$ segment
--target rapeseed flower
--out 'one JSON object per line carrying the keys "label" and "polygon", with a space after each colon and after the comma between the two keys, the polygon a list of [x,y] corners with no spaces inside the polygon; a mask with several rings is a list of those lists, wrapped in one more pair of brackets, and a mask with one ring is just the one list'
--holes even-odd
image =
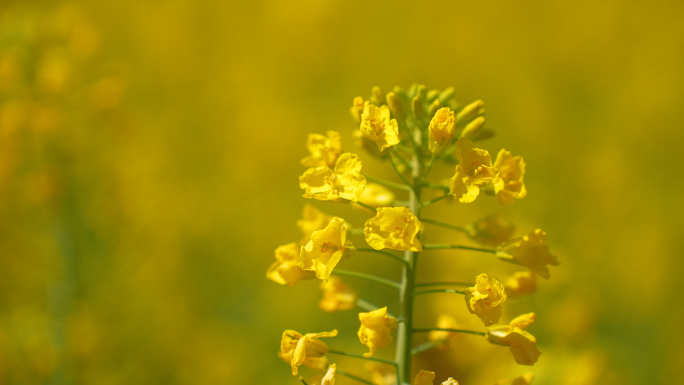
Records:
{"label": "rapeseed flower", "polygon": [[332,312],[342,310],[346,310],[355,308],[358,297],[357,293],[340,279],[333,276],[326,282],[321,282],[320,286],[323,292],[323,298],[319,303],[319,307],[326,312]]}
{"label": "rapeseed flower", "polygon": [[299,366],[303,364],[315,370],[324,370],[327,365],[327,358],[323,356],[329,351],[328,345],[318,339],[326,337],[335,337],[338,333],[336,329],[330,332],[312,333],[308,333],[304,335],[294,330],[287,330],[282,334],[281,347],[279,357],[287,363],[291,364],[293,375],[297,375]]}
{"label": "rapeseed flower", "polygon": [[396,119],[390,119],[390,111],[388,106],[384,105],[377,107],[366,100],[361,118],[360,129],[364,136],[370,140],[376,143],[381,152],[385,149],[400,143],[399,137],[398,126]]}
{"label": "rapeseed flower", "polygon": [[[433,330],[428,333],[428,337],[429,341],[439,344],[436,347],[441,350],[445,350],[449,349],[451,343],[458,335],[458,333],[447,331]],[[456,321],[451,315],[445,314],[441,314],[438,318],[436,327],[443,329],[454,329],[459,328]]]}
{"label": "rapeseed flower", "polygon": [[450,192],[454,195],[455,199],[462,203],[469,203],[475,200],[479,194],[480,188],[484,186],[488,183],[496,181],[498,177],[498,173],[492,166],[490,154],[486,150],[475,148],[472,142],[466,138],[460,138],[456,143],[456,155],[459,163],[456,167],[456,174],[450,179]]}
{"label": "rapeseed flower", "polygon": [[513,203],[514,199],[521,199],[525,197],[527,193],[523,179],[525,172],[525,168],[526,164],[521,156],[517,156],[513,157],[509,151],[501,149],[493,166],[499,171],[499,178],[494,185],[495,190],[498,201],[503,205],[507,205]]}
{"label": "rapeseed flower", "polygon": [[394,193],[385,187],[379,184],[375,183],[368,183],[365,189],[361,195],[359,199],[362,203],[366,204],[373,207],[383,207],[392,206],[394,203],[395,197]]}
{"label": "rapeseed flower", "polygon": [[539,228],[520,238],[513,239],[499,246],[497,256],[502,259],[514,261],[526,266],[535,273],[543,278],[550,279],[550,273],[547,265],[551,265],[556,266],[560,265],[558,258],[550,253],[547,243],[547,234]]}
{"label": "rapeseed flower", "polygon": [[524,330],[524,329],[535,321],[536,317],[535,313],[529,313],[518,317],[512,320],[509,325],[497,325],[489,327],[487,337],[491,343],[509,347],[517,363],[523,365],[533,365],[538,359],[540,352],[536,347],[536,338],[532,335]]}
{"label": "rapeseed flower", "polygon": [[418,374],[416,376],[414,380],[413,385],[433,385],[433,382],[435,377],[435,373],[431,371],[424,370],[420,370]]}
{"label": "rapeseed flower", "polygon": [[280,284],[285,285],[293,286],[302,279],[307,279],[312,278],[316,275],[312,272],[302,270],[299,264],[300,247],[294,242],[289,244],[278,247],[275,252],[276,261],[269,267],[266,274],[268,279]]}
{"label": "rapeseed flower", "polygon": [[356,123],[360,123],[361,121],[361,116],[363,112],[365,103],[363,98],[359,96],[354,98],[352,104],[350,108],[350,112],[353,118],[356,122]]}
{"label": "rapeseed flower", "polygon": [[377,209],[377,213],[375,217],[366,221],[364,229],[365,238],[368,244],[373,248],[377,250],[388,248],[396,250],[407,250],[419,252],[422,250],[422,245],[418,239],[418,235],[422,229],[422,224],[408,207],[382,207]]}
{"label": "rapeseed flower", "polygon": [[481,274],[476,277],[476,282],[475,286],[466,288],[466,293],[465,300],[469,311],[473,314],[475,314],[481,319],[485,326],[488,326],[498,322],[502,314],[502,309],[500,305],[508,298],[503,285],[497,280],[489,277],[485,274]]}
{"label": "rapeseed flower", "polygon": [[303,235],[304,236],[300,242],[302,244],[308,243],[311,238],[311,234],[315,231],[323,229],[328,225],[333,218],[333,216],[324,213],[313,206],[305,203],[303,210],[302,219],[296,221],[296,225]]}
{"label": "rapeseed flower", "polygon": [[310,153],[310,155],[302,159],[301,164],[307,167],[319,167],[326,166],[331,168],[335,166],[336,162],[342,151],[340,133],[331,130],[327,132],[327,137],[319,134],[309,134],[307,142],[307,148]]}
{"label": "rapeseed flower", "polygon": [[305,190],[304,197],[322,200],[333,200],[341,198],[357,202],[359,197],[365,188],[366,182],[365,178],[360,172],[362,166],[360,158],[356,154],[348,153],[344,153],[337,160],[333,170],[326,166],[313,168],[308,169],[304,174],[299,177],[300,187]]}
{"label": "rapeseed flower", "polygon": [[535,377],[533,373],[526,373],[520,376],[519,376],[512,379],[509,379],[498,381],[493,385],[530,385]]}
{"label": "rapeseed flower", "polygon": [[529,271],[525,271],[521,272],[516,272],[512,276],[505,280],[504,285],[507,294],[512,297],[517,297],[525,294],[529,294],[535,292],[537,288],[536,280],[536,276],[533,272]]}
{"label": "rapeseed flower", "polygon": [[328,280],[335,266],[342,260],[348,258],[355,253],[356,249],[351,242],[346,237],[346,227],[343,218],[334,217],[330,222],[326,228],[316,231],[312,234],[311,239],[306,245],[301,247],[301,251],[299,261],[299,266],[304,270],[316,272],[316,277],[323,280]]}
{"label": "rapeseed flower", "polygon": [[433,154],[441,152],[444,148],[450,144],[453,139],[455,127],[455,119],[454,112],[448,107],[444,107],[436,111],[436,112],[429,124],[429,149]]}
{"label": "rapeseed flower", "polygon": [[388,315],[387,306],[373,311],[364,313],[359,313],[359,318],[361,326],[357,334],[361,343],[369,348],[369,352],[362,354],[366,357],[370,357],[378,350],[390,344],[393,340],[390,333],[398,328],[398,319]]}
{"label": "rapeseed flower", "polygon": [[469,238],[479,243],[490,246],[496,247],[510,238],[513,234],[515,229],[515,225],[505,219],[503,213],[496,213],[469,224],[465,228]]}

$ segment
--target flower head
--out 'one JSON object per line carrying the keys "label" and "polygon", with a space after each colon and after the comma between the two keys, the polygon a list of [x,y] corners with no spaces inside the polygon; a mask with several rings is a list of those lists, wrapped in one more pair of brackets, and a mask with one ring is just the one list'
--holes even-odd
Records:
{"label": "flower head", "polygon": [[502,313],[502,309],[500,305],[508,298],[503,285],[497,280],[489,277],[485,274],[481,274],[476,277],[476,282],[475,286],[466,288],[466,294],[465,298],[468,309],[472,314],[476,314],[483,322],[485,326],[488,326],[497,323]]}
{"label": "flower head", "polygon": [[307,169],[304,174],[299,177],[300,187],[305,190],[304,197],[322,200],[332,200],[340,198],[347,199],[356,202],[366,186],[366,179],[360,172],[362,166],[361,161],[356,154],[348,153],[341,154],[335,164],[334,170],[326,166]]}
{"label": "flower head", "polygon": [[296,221],[296,225],[304,236],[300,242],[304,244],[308,243],[311,238],[312,233],[318,230],[324,229],[329,224],[333,217],[333,216],[323,213],[315,207],[305,203],[302,215],[302,219]]}
{"label": "flower head", "polygon": [[368,361],[365,366],[368,371],[370,372],[371,380],[375,385],[395,385],[397,376],[396,377],[397,371],[395,367],[387,364],[384,364],[371,361]]}
{"label": "flower head", "polygon": [[361,123],[361,116],[363,112],[365,103],[364,102],[363,98],[359,96],[354,98],[352,104],[350,108],[350,112],[353,118],[357,123]]}
{"label": "flower head", "polygon": [[333,276],[326,282],[321,282],[320,286],[323,292],[323,298],[319,303],[319,307],[326,312],[332,312],[340,310],[346,310],[355,308],[358,297],[357,293],[340,279]]}
{"label": "flower head", "polygon": [[527,192],[523,179],[525,172],[525,168],[526,164],[521,156],[517,156],[513,157],[509,151],[501,149],[493,166],[499,171],[499,179],[494,185],[497,198],[502,205],[512,204],[514,199],[520,199],[526,196]]}
{"label": "flower head", "polygon": [[323,356],[328,352],[329,348],[325,343],[319,340],[319,338],[328,337],[335,337],[338,333],[336,329],[330,332],[314,333],[308,333],[304,335],[294,330],[286,330],[283,334],[281,342],[281,348],[278,356],[287,363],[291,364],[293,375],[297,375],[299,366],[303,364],[313,369],[324,371],[327,364],[327,358]]}
{"label": "flower head", "polygon": [[394,193],[385,187],[379,184],[375,183],[368,183],[365,189],[360,197],[360,201],[364,203],[373,207],[381,207],[392,206],[394,203],[395,197]]}
{"label": "flower head", "polygon": [[388,315],[387,306],[373,311],[365,313],[359,313],[359,318],[361,326],[357,334],[361,343],[369,348],[369,352],[364,353],[364,357],[370,357],[378,350],[390,344],[393,340],[390,333],[398,328],[398,320]]}
{"label": "flower head", "polygon": [[466,138],[460,138],[456,143],[456,153],[459,163],[456,167],[456,174],[450,179],[450,192],[454,195],[455,199],[462,203],[469,203],[475,200],[479,194],[480,188],[490,182],[494,182],[498,176],[498,172],[492,167],[491,158],[489,154],[486,150],[475,148],[472,142]]}
{"label": "flower head", "polygon": [[492,343],[509,347],[517,363],[523,365],[533,365],[538,359],[540,352],[536,347],[536,338],[532,335],[524,330],[528,326],[533,323],[536,318],[534,312],[517,317],[508,325],[497,325],[488,327],[487,339]]}
{"label": "flower head", "polygon": [[[441,350],[445,350],[449,349],[450,344],[458,335],[458,333],[447,331],[434,330],[429,332],[428,337],[429,340],[434,343],[438,343],[437,348]],[[457,323],[451,315],[443,314],[438,317],[437,327],[443,329],[455,329],[458,327]]]}
{"label": "flower head", "polygon": [[497,256],[502,259],[507,259],[515,261],[526,266],[535,273],[543,278],[550,279],[550,273],[547,265],[551,265],[556,266],[560,265],[558,258],[550,253],[546,240],[547,236],[544,231],[537,229],[520,238],[513,239],[499,246]]}
{"label": "flower head", "polygon": [[536,291],[537,287],[536,280],[536,276],[533,272],[529,271],[524,271],[522,272],[516,272],[504,282],[504,286],[508,295],[512,297],[517,297],[526,294],[532,293]]}
{"label": "flower head", "polygon": [[309,134],[307,142],[307,147],[310,153],[311,154],[301,160],[301,164],[308,167],[320,167],[325,166],[333,168],[342,151],[340,135],[338,132],[331,130],[327,132],[328,137],[318,134]]}
{"label": "flower head", "polygon": [[382,207],[377,209],[377,213],[375,217],[366,221],[364,231],[366,242],[373,248],[377,250],[388,248],[396,250],[409,250],[418,252],[422,250],[422,246],[417,237],[422,229],[422,225],[418,219],[413,214],[409,208],[403,207]]}
{"label": "flower head", "polygon": [[390,119],[390,111],[388,106],[384,105],[377,107],[366,100],[361,118],[360,129],[364,136],[378,145],[381,152],[389,147],[396,145],[400,142],[399,137],[398,127],[396,119]]}
{"label": "flower head", "polygon": [[351,242],[346,239],[346,227],[342,218],[334,217],[324,229],[316,231],[312,234],[311,239],[305,246],[302,246],[300,255],[299,264],[302,270],[315,271],[317,279],[328,280],[333,269],[340,261],[349,257],[354,254],[356,250]]}
{"label": "flower head", "polygon": [[293,286],[298,282],[303,279],[313,278],[315,276],[313,272],[305,271],[300,268],[299,261],[300,247],[294,242],[289,244],[278,247],[275,252],[276,261],[269,267],[266,274],[268,279],[280,284],[285,285]]}
{"label": "flower head", "polygon": [[510,238],[515,230],[515,225],[505,219],[503,213],[496,213],[469,224],[466,227],[468,237],[477,242],[486,245],[493,246],[497,246]]}
{"label": "flower head", "polygon": [[432,153],[436,153],[441,152],[444,148],[450,144],[453,139],[455,126],[455,119],[454,112],[448,107],[444,107],[437,110],[437,111],[431,120],[429,126],[429,148]]}

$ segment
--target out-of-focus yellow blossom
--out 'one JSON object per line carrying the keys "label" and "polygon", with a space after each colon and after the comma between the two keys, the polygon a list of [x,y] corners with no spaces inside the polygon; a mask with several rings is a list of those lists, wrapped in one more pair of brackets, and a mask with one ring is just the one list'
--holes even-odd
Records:
{"label": "out-of-focus yellow blossom", "polygon": [[307,167],[319,167],[326,166],[331,168],[335,166],[336,162],[342,151],[340,134],[335,131],[331,130],[327,132],[327,137],[319,134],[309,134],[307,142],[307,148],[310,153],[310,155],[302,159],[301,164]]}
{"label": "out-of-focus yellow blossom", "polygon": [[396,250],[407,250],[419,252],[422,250],[422,246],[417,237],[422,229],[422,224],[408,207],[382,207],[377,209],[377,213],[375,217],[366,221],[364,231],[366,242],[373,248],[377,250],[388,248]]}
{"label": "out-of-focus yellow blossom", "polygon": [[276,262],[273,263],[268,269],[266,274],[267,278],[279,284],[293,286],[298,282],[303,279],[313,278],[316,275],[312,272],[302,270],[299,265],[300,253],[300,248],[297,243],[294,242],[289,244],[278,247],[275,251]]}
{"label": "out-of-focus yellow blossom", "polygon": [[282,334],[281,347],[278,356],[287,363],[291,364],[293,375],[297,375],[299,366],[303,364],[313,369],[324,371],[327,365],[327,358],[323,356],[329,351],[328,345],[318,339],[320,338],[337,336],[338,330],[333,330],[330,332],[312,333],[308,333],[304,335],[294,330],[287,330]]}
{"label": "out-of-focus yellow blossom", "polygon": [[535,292],[537,288],[536,280],[536,276],[533,272],[529,271],[525,271],[523,272],[516,272],[504,282],[504,286],[508,295],[512,297],[515,297]]}
{"label": "out-of-focus yellow blossom", "polygon": [[395,367],[391,365],[374,362],[367,362],[365,366],[370,373],[371,378],[371,382],[376,385],[395,385],[396,381],[397,371]]}
{"label": "out-of-focus yellow blossom", "polygon": [[311,238],[311,234],[315,231],[323,229],[329,224],[333,217],[333,216],[324,213],[313,206],[305,203],[303,210],[302,219],[296,221],[296,225],[304,236],[304,237],[300,242],[304,244],[308,243]]}
{"label": "out-of-focus yellow blossom", "polygon": [[320,286],[323,292],[323,298],[319,303],[319,307],[326,312],[332,312],[342,310],[347,310],[355,308],[358,297],[357,293],[340,279],[333,276],[326,282],[322,282]]}
{"label": "out-of-focus yellow blossom", "polygon": [[535,273],[543,278],[550,279],[550,273],[547,265],[551,265],[556,266],[560,265],[558,258],[550,253],[547,243],[547,236],[545,232],[540,229],[535,230],[520,238],[513,239],[499,246],[497,256],[502,259],[509,259],[520,263],[526,266]]}
{"label": "out-of-focus yellow blossom", "polygon": [[366,100],[361,118],[360,129],[364,136],[377,144],[381,152],[389,147],[396,145],[400,142],[399,137],[398,127],[396,119],[390,119],[390,109],[385,105],[377,107]]}
{"label": "out-of-focus yellow blossom", "polygon": [[486,150],[475,148],[472,142],[466,138],[460,138],[456,143],[456,153],[459,163],[456,167],[456,174],[450,179],[450,192],[454,195],[455,199],[462,203],[468,203],[474,201],[479,194],[481,188],[490,182],[494,182],[498,177],[498,173],[492,166],[490,154]]}
{"label": "out-of-focus yellow blossom", "polygon": [[364,353],[364,357],[370,357],[378,350],[390,344],[393,340],[390,333],[398,327],[398,320],[388,315],[387,306],[373,311],[364,313],[359,313],[359,318],[361,325],[357,334],[361,343],[369,348],[369,352]]}
{"label": "out-of-focus yellow blossom", "polygon": [[498,201],[503,205],[507,205],[513,203],[514,199],[521,199],[525,197],[527,193],[523,180],[525,172],[525,168],[526,164],[521,156],[517,156],[513,157],[509,151],[501,149],[497,156],[494,166],[499,172],[499,178],[494,185],[495,190]]}
{"label": "out-of-focus yellow blossom", "polygon": [[313,168],[308,169],[299,179],[301,188],[305,190],[304,197],[322,200],[332,200],[340,198],[346,199],[357,202],[359,197],[365,188],[366,182],[365,178],[360,172],[362,166],[360,158],[356,154],[348,153],[343,153],[337,160],[335,164],[334,170],[326,166]]}
{"label": "out-of-focus yellow blossom", "polygon": [[361,202],[374,207],[383,207],[392,206],[394,203],[395,197],[394,193],[385,187],[379,184],[375,183],[368,183],[365,189],[359,198]]}
{"label": "out-of-focus yellow blossom", "polygon": [[469,224],[465,227],[469,238],[481,244],[492,246],[497,246],[509,239],[515,231],[515,225],[505,219],[503,213],[496,213]]}
{"label": "out-of-focus yellow blossom", "polygon": [[483,127],[484,127],[485,119],[484,117],[480,116],[468,123],[461,133],[460,137],[464,137],[473,140],[477,139]]}
{"label": "out-of-focus yellow blossom", "polygon": [[523,365],[533,365],[538,359],[541,353],[536,347],[536,338],[532,335],[524,330],[522,330],[535,321],[536,317],[535,313],[529,313],[520,316],[513,319],[509,325],[497,325],[489,327],[487,337],[491,343],[509,347],[517,363]]}
{"label": "out-of-focus yellow blossom", "polygon": [[429,126],[429,148],[432,153],[440,153],[444,148],[450,144],[453,139],[455,126],[455,120],[454,113],[449,107],[443,107],[437,111],[431,120]]}
{"label": "out-of-focus yellow blossom", "polygon": [[442,383],[442,385],[459,385],[458,382],[451,377]]}
{"label": "out-of-focus yellow blossom", "polygon": [[498,322],[501,316],[502,312],[501,304],[507,299],[507,296],[503,284],[494,278],[490,278],[485,274],[481,274],[476,277],[476,282],[475,286],[466,288],[466,294],[465,299],[468,309],[472,314],[476,314],[483,322],[486,327]]}
{"label": "out-of-focus yellow blossom", "polygon": [[[434,343],[438,343],[437,348],[441,350],[445,350],[449,349],[451,343],[458,335],[458,333],[446,331],[433,330],[429,332],[428,337],[429,340]],[[458,327],[457,323],[451,315],[443,314],[438,317],[437,326],[438,328],[447,329],[455,329]]]}
{"label": "out-of-focus yellow blossom", "polygon": [[361,123],[361,114],[363,113],[365,102],[364,104],[364,100],[362,97],[358,96],[353,99],[352,105],[350,108],[350,112],[353,118],[357,123]]}
{"label": "out-of-focus yellow blossom", "polygon": [[313,376],[309,377],[308,384],[313,385],[335,385],[336,368],[336,364],[332,363],[328,368],[327,373],[319,373]]}
{"label": "out-of-focus yellow blossom", "polygon": [[300,267],[304,270],[316,272],[316,277],[323,280],[328,280],[333,269],[342,260],[348,258],[356,252],[356,249],[351,242],[347,238],[345,222],[342,218],[334,217],[324,229],[316,231],[312,234],[311,239],[305,246],[302,246],[299,262]]}
{"label": "out-of-focus yellow blossom", "polygon": [[420,370],[418,374],[416,376],[414,380],[413,385],[433,385],[433,383],[435,376],[435,372],[424,370]]}
{"label": "out-of-focus yellow blossom", "polygon": [[533,373],[526,373],[522,375],[514,378],[513,379],[509,379],[497,381],[494,385],[530,385],[535,377]]}

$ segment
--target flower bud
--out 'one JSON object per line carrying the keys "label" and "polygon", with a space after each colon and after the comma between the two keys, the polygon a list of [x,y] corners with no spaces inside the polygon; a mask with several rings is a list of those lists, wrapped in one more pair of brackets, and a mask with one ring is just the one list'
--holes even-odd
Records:
{"label": "flower bud", "polygon": [[430,116],[433,116],[442,106],[440,101],[438,100],[440,99],[434,99],[430,105],[428,109],[428,112]]}
{"label": "flower bud", "polygon": [[415,96],[412,100],[412,105],[411,103],[412,110],[417,119],[421,119],[424,117],[425,113],[423,106],[423,103],[420,97],[421,96]]}
{"label": "flower bud", "polygon": [[480,131],[484,125],[485,121],[484,117],[480,116],[468,123],[461,133],[460,137],[465,137],[471,140],[473,140],[478,137]]}
{"label": "flower bud", "polygon": [[427,92],[427,100],[430,104],[433,100],[437,99],[441,91],[434,89]]}
{"label": "flower bud", "polygon": [[401,102],[394,92],[388,92],[386,99],[390,110],[393,114],[396,119],[401,120],[405,120],[406,116]]}
{"label": "flower bud", "polygon": [[385,104],[385,98],[384,98],[380,89],[378,86],[374,86],[371,91],[370,104],[372,104],[379,107],[380,106]]}
{"label": "flower bud", "polygon": [[440,93],[439,98],[440,101],[442,105],[446,105],[452,98],[455,92],[455,91],[453,87],[449,87]]}
{"label": "flower bud", "polygon": [[457,114],[456,118],[457,124],[462,124],[468,122],[476,117],[479,113],[480,109],[482,109],[484,103],[481,99],[471,103],[466,106]]}
{"label": "flower bud", "polygon": [[416,96],[419,96],[423,101],[427,100],[427,91],[425,86],[421,84],[422,85],[418,85],[416,89]]}

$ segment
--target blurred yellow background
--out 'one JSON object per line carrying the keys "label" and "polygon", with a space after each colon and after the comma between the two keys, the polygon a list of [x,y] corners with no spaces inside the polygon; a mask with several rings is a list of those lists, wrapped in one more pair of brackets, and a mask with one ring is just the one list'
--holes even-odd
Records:
{"label": "blurred yellow background", "polygon": [[[505,317],[533,310],[540,316],[534,330],[543,354],[531,371],[537,374],[536,384],[661,384],[677,382],[684,352],[680,334],[684,311],[679,304],[683,215],[681,188],[684,88],[684,4],[680,1],[467,2],[255,1],[165,1],[29,2],[4,0],[0,10],[0,384],[297,384],[276,354],[283,329],[315,332],[337,328],[346,336],[333,345],[359,352],[356,312],[328,314],[317,308],[318,282],[305,281],[290,289],[265,280],[265,271],[273,259],[273,249],[301,237],[294,225],[305,203],[297,183],[308,132],[340,131],[345,149],[358,153],[350,134],[354,126],[348,111],[354,96],[368,96],[373,85],[385,91],[419,82],[440,90],[454,85],[459,102],[485,100],[488,124],[498,135],[481,145],[492,153],[503,147],[526,157],[528,198],[502,209],[493,199],[481,199],[468,206],[442,203],[425,212],[460,225],[501,209],[518,225],[518,236],[540,226],[549,234],[549,244],[562,263],[534,296],[511,302]],[[453,376],[463,384],[486,384],[527,370],[513,365],[508,353],[468,336],[438,369],[438,378]],[[509,271],[467,253],[444,253],[422,260],[421,279],[446,279],[444,265],[471,277],[483,269]],[[416,305],[417,321],[429,325],[442,310],[464,313],[463,299],[439,298]],[[399,272],[385,260],[353,258],[345,266],[394,278]],[[317,203],[317,207],[361,225],[366,216],[345,206]],[[364,173],[393,178],[387,165],[364,157]],[[393,294],[359,282],[356,288],[376,304]],[[427,353],[415,362],[426,367],[442,353]],[[434,174],[448,177],[454,170],[445,166]],[[443,240],[457,235],[435,229]]]}

